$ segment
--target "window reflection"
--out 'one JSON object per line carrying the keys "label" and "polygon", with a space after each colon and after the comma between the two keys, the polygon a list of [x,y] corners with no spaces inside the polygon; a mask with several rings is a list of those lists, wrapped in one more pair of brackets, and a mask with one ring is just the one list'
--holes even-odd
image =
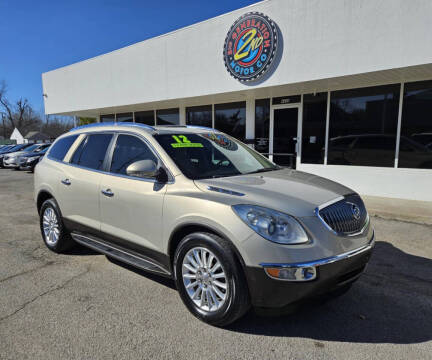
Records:
{"label": "window reflection", "polygon": [[154,112],[155,111],[151,110],[149,111],[145,111],[135,112],[135,122],[152,126],[155,125]]}
{"label": "window reflection", "polygon": [[425,81],[421,82],[406,83],[404,89],[404,96],[399,153],[398,167],[405,168],[425,168],[432,169],[432,81]]}
{"label": "window reflection", "polygon": [[232,136],[244,142],[245,136],[246,105],[246,102],[233,102],[235,103],[219,104],[215,105],[215,128]]}
{"label": "window reflection", "polygon": [[118,113],[116,116],[117,123],[118,122],[133,122],[133,114],[131,113]]}
{"label": "window reflection", "polygon": [[101,115],[100,118],[100,122],[115,122],[115,114],[109,114],[105,115]]}
{"label": "window reflection", "polygon": [[175,108],[171,109],[157,110],[156,114],[157,116],[156,124],[159,125],[178,125],[179,123],[179,110],[178,108]]}
{"label": "window reflection", "polygon": [[255,150],[265,154],[269,154],[269,134],[270,112],[270,99],[260,99],[255,101]]}
{"label": "window reflection", "polygon": [[200,106],[190,107],[186,108],[186,124],[189,125],[202,126],[212,128],[212,105],[206,105],[204,106]]}
{"label": "window reflection", "polygon": [[328,164],[370,166],[393,167],[395,156],[400,84],[331,92],[331,98],[328,151]]}
{"label": "window reflection", "polygon": [[326,127],[327,95],[326,91],[322,93],[312,94],[307,94],[303,96],[303,117],[302,138],[301,163],[319,164],[323,164],[324,162]]}

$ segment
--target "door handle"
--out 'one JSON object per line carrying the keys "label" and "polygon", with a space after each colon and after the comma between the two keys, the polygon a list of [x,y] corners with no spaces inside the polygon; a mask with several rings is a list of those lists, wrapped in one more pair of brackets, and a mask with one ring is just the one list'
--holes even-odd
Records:
{"label": "door handle", "polygon": [[107,190],[103,190],[101,191],[103,195],[107,196],[108,197],[113,197],[114,195],[114,193],[110,190],[112,189],[105,189]]}
{"label": "door handle", "polygon": [[62,180],[61,179],[61,183],[68,186],[71,185],[71,181],[67,178]]}

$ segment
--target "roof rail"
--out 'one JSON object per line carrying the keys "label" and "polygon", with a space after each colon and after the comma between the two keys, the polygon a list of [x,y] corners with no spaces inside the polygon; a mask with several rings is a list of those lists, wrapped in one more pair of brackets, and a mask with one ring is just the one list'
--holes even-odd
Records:
{"label": "roof rail", "polygon": [[75,130],[91,128],[96,127],[120,126],[135,127],[137,127],[154,131],[156,131],[157,130],[153,127],[149,125],[139,123],[129,122],[106,122],[102,123],[95,123],[84,125],[79,126],[72,129],[68,131],[75,131]]}
{"label": "roof rail", "polygon": [[218,130],[213,128],[201,126],[193,125],[188,125],[185,127],[189,128],[193,128],[206,130],[211,131],[220,131]]}

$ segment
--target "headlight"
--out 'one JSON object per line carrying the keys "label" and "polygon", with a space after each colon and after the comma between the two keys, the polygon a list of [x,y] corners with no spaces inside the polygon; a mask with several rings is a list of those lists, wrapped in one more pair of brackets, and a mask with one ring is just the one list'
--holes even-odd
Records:
{"label": "headlight", "polygon": [[32,157],[27,158],[26,162],[27,160],[27,162],[31,162],[38,159],[39,157],[40,156],[36,156]]}
{"label": "headlight", "polygon": [[304,229],[296,219],[288,215],[278,211],[254,205],[234,205],[232,207],[235,213],[251,228],[260,235],[266,239],[281,244],[300,244],[308,242],[308,237]]}

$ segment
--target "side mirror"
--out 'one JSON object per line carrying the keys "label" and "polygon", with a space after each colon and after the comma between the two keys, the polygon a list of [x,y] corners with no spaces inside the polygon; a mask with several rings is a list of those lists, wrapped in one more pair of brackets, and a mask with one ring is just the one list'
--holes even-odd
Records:
{"label": "side mirror", "polygon": [[167,183],[169,179],[168,180],[168,175],[166,171],[163,167],[158,167],[154,161],[150,160],[141,160],[133,163],[128,166],[126,170],[127,175],[135,177],[148,178],[155,178],[157,182],[162,183]]}
{"label": "side mirror", "polygon": [[126,170],[127,175],[135,177],[146,177],[155,178],[157,174],[158,170],[157,165],[154,161],[150,160],[141,160],[133,163],[128,166]]}

